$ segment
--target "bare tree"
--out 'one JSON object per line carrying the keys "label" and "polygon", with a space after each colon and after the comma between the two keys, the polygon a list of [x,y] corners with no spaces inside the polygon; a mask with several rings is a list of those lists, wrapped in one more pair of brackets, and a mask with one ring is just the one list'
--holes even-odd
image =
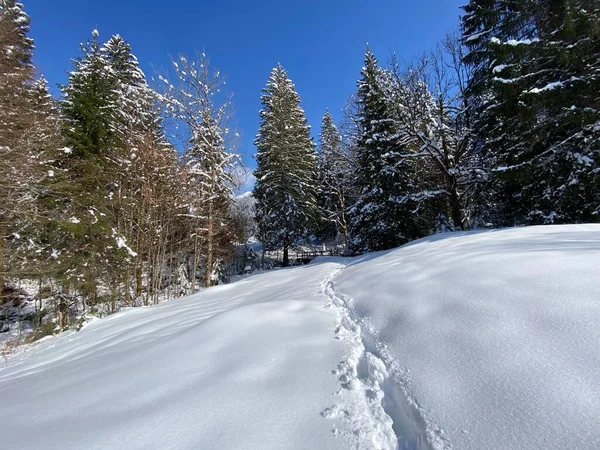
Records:
{"label": "bare tree", "polygon": [[432,168],[436,175],[424,177],[428,182],[423,191],[414,195],[426,198],[442,195],[446,197],[451,218],[455,227],[465,229],[470,226],[470,209],[477,186],[484,180],[485,174],[473,151],[470,128],[469,109],[465,101],[464,91],[468,77],[468,69],[462,62],[462,46],[455,35],[449,34],[433,53],[416,63],[404,68],[394,60],[391,71],[396,79],[394,86],[395,92],[391,101],[396,117],[401,123],[410,139],[418,146],[419,150],[403,156],[428,161],[429,172]]}
{"label": "bare tree", "polygon": [[192,289],[195,288],[196,269],[200,260],[200,248],[204,246],[205,260],[204,284],[207,288],[212,285],[216,251],[215,244],[227,226],[229,206],[232,196],[232,166],[237,162],[237,156],[232,150],[234,135],[230,132],[229,123],[231,116],[231,96],[223,92],[225,82],[218,71],[211,68],[209,60],[203,52],[192,60],[182,55],[172,62],[176,79],[175,86],[164,77],[159,77],[168,87],[163,97],[170,117],[183,133],[185,150],[184,160],[189,176],[189,183],[195,197],[186,215],[196,221],[194,237],[194,259],[192,273]]}

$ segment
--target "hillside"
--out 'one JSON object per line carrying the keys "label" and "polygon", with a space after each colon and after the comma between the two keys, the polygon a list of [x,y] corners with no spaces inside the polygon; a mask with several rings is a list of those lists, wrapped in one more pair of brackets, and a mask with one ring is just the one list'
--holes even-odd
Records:
{"label": "hillside", "polygon": [[81,332],[50,338],[0,363],[0,415],[5,418],[5,431],[0,439],[2,449],[257,449],[477,449],[600,449],[600,225],[575,225],[535,227],[438,235],[392,250],[354,258],[320,258],[305,266],[264,273],[157,306],[126,310],[88,325]]}

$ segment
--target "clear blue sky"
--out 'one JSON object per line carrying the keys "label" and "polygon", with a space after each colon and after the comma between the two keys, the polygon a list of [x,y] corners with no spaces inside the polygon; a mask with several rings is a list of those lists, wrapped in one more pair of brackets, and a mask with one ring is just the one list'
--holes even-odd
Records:
{"label": "clear blue sky", "polygon": [[254,167],[252,142],[258,126],[258,111],[260,107],[260,93],[272,68],[279,62],[287,69],[300,95],[314,134],[318,133],[322,114],[328,107],[337,121],[347,98],[355,89],[367,41],[380,60],[385,61],[393,50],[402,58],[409,59],[434,46],[443,35],[458,24],[459,6],[466,0],[254,0],[182,0],[178,1],[152,0],[21,0],[32,19],[32,34],[37,46],[35,61],[52,85],[65,82],[71,66],[70,59],[79,55],[78,44],[88,39],[94,27],[99,30],[101,39],[106,40],[111,34],[120,33],[130,44],[149,78],[156,68],[168,68],[170,55],[205,50],[214,65],[226,75],[229,88],[233,93],[238,130],[242,136],[241,150],[249,167]]}

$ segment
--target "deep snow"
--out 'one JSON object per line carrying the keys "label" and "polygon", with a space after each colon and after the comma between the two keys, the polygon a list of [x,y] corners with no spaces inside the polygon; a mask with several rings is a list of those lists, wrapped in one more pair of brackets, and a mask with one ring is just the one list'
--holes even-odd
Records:
{"label": "deep snow", "polygon": [[594,225],[523,228],[433,236],[394,250],[350,259],[320,258],[307,266],[261,274],[154,307],[131,309],[92,323],[78,333],[49,339],[0,363],[0,416],[5,418],[0,444],[1,449],[258,449],[495,449],[599,449],[600,441],[600,226]]}
{"label": "deep snow", "polygon": [[350,295],[356,316],[369,318],[365,326],[372,327],[379,341],[385,343],[399,366],[395,378],[409,393],[409,397],[420,404],[421,416],[441,428],[454,449],[469,450],[600,449],[600,225],[579,225],[575,226],[545,226],[434,236],[392,251],[373,254],[353,260],[336,280],[337,289]]}
{"label": "deep snow", "polygon": [[0,412],[5,428],[0,436],[0,449],[251,449],[260,448],[287,449],[344,448],[344,442],[331,432],[335,424],[323,418],[320,413],[328,406],[338,386],[330,371],[339,361],[343,345],[333,338],[331,313],[323,308],[326,298],[317,292],[322,275],[339,267],[338,263],[324,263],[253,276],[233,284],[215,287],[190,297],[171,301],[155,307],[131,309],[92,323],[78,333],[41,343],[30,351],[14,357],[0,373]]}

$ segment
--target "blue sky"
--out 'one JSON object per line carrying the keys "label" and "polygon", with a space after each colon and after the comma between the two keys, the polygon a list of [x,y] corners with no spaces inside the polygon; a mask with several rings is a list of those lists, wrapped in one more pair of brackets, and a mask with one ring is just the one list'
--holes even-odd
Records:
{"label": "blue sky", "polygon": [[86,40],[94,28],[98,28],[102,41],[118,32],[128,41],[149,78],[155,68],[162,69],[169,67],[169,55],[188,54],[204,50],[218,69],[226,75],[229,88],[234,94],[237,126],[242,138],[240,151],[249,167],[254,167],[252,142],[258,126],[258,111],[260,107],[260,93],[272,68],[279,62],[287,69],[300,95],[314,134],[318,133],[322,114],[327,107],[338,121],[347,98],[355,89],[367,41],[380,60],[385,60],[393,50],[402,58],[409,59],[434,46],[447,31],[458,26],[459,7],[465,0],[316,0],[245,1],[241,0],[182,0],[175,2],[158,0],[21,0],[32,19],[32,36],[36,42],[36,64],[52,85],[65,82],[71,65],[70,58],[79,56],[78,44]]}

